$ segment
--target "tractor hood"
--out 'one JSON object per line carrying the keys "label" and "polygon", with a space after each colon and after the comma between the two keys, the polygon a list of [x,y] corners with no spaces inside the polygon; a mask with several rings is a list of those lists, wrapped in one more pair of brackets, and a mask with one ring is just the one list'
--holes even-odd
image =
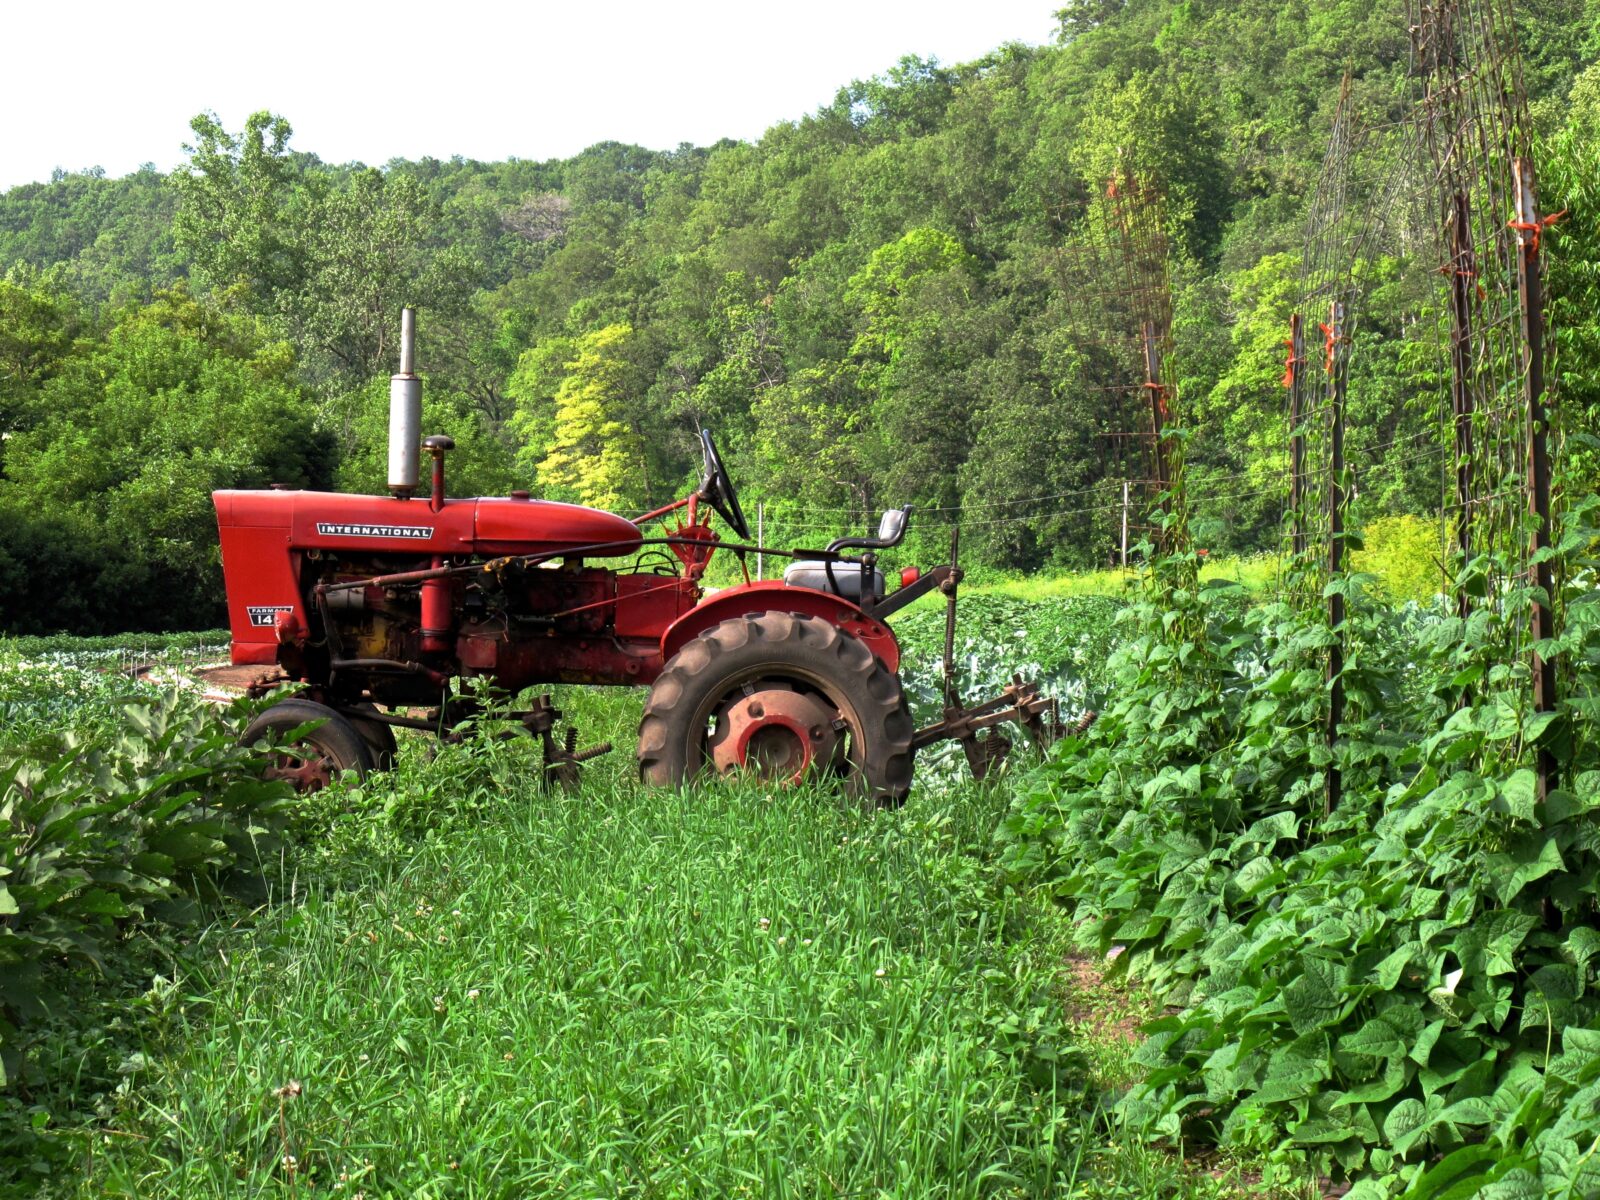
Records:
{"label": "tractor hood", "polygon": [[614,557],[637,549],[642,534],[632,522],[608,512],[557,502],[516,498],[476,498],[448,500],[435,512],[427,500],[284,490],[258,491],[231,490],[213,493],[221,529],[283,529],[289,546],[380,553],[463,555],[541,554],[577,550],[585,557]]}

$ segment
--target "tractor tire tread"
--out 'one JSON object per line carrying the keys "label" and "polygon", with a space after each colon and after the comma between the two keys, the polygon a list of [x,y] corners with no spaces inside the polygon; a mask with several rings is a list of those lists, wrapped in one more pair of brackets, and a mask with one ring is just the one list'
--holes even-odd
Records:
{"label": "tractor tire tread", "polygon": [[351,721],[326,705],[300,697],[292,697],[278,702],[257,714],[246,726],[239,739],[241,746],[252,746],[272,734],[280,734],[313,721],[323,721],[322,725],[307,735],[304,740],[331,755],[341,770],[351,770],[364,779],[375,767],[371,745]]}
{"label": "tractor tire tread", "polygon": [[902,803],[911,789],[913,723],[898,676],[887,669],[864,643],[822,618],[777,610],[735,616],[705,631],[684,645],[663,669],[651,689],[640,720],[638,754],[640,777],[647,785],[681,786],[700,768],[689,753],[691,719],[727,676],[726,659],[734,671],[751,669],[763,652],[772,653],[775,668],[790,664],[824,676],[843,692],[861,722],[860,769],[852,773],[847,788],[884,806]]}

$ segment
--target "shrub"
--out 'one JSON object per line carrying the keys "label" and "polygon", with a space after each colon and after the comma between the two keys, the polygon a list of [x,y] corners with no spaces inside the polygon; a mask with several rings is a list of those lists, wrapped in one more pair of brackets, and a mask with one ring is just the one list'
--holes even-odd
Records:
{"label": "shrub", "polygon": [[1440,561],[1441,537],[1438,521],[1409,514],[1374,518],[1361,531],[1362,548],[1354,551],[1351,562],[1354,569],[1376,576],[1378,593],[1393,601],[1426,603],[1440,592],[1444,582]]}
{"label": "shrub", "polygon": [[53,1005],[50,968],[60,964],[100,964],[129,923],[174,916],[188,899],[214,892],[234,867],[253,862],[276,847],[275,834],[292,793],[286,784],[263,781],[258,757],[236,744],[237,732],[214,708],[192,699],[176,695],[126,703],[121,730],[44,737],[0,751],[0,1086],[11,1080],[19,1065],[19,1023]]}

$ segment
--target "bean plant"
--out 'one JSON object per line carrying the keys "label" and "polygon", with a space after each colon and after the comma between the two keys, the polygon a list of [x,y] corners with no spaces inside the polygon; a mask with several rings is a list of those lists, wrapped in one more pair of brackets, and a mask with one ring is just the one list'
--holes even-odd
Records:
{"label": "bean plant", "polygon": [[[1346,720],[1331,752],[1323,734],[1327,682],[1321,663],[1331,634],[1319,614],[1272,603],[1240,613],[1217,589],[1171,592],[1139,613],[1139,631],[1112,659],[1112,704],[1085,735],[1063,742],[1021,789],[999,832],[1013,879],[1047,889],[1074,910],[1082,937],[1114,971],[1141,977],[1171,1004],[1139,1054],[1147,1073],[1120,1102],[1120,1119],[1144,1135],[1259,1152],[1285,1172],[1314,1168],[1355,1181],[1355,1196],[1590,1195],[1600,1188],[1600,990],[1600,883],[1600,758],[1595,751],[1600,604],[1582,583],[1568,584],[1562,637],[1542,648],[1562,664],[1564,698],[1556,714],[1531,711],[1526,662],[1505,659],[1503,624],[1524,621],[1532,593],[1516,586],[1465,620],[1443,605],[1391,608],[1369,601],[1361,575],[1333,581],[1347,599]],[[1584,579],[1594,539],[1592,501],[1569,512],[1557,552],[1568,581]],[[1559,787],[1539,797],[1530,758],[1546,746],[1560,762]],[[1328,773],[1339,770],[1340,805],[1325,813]]]}

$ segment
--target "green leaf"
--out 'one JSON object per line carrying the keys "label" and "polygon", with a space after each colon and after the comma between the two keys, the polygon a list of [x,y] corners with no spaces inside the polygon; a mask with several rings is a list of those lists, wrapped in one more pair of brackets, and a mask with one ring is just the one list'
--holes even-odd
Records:
{"label": "green leaf", "polygon": [[1322,1145],[1342,1142],[1358,1135],[1360,1131],[1353,1124],[1319,1116],[1302,1122],[1291,1128],[1291,1136],[1296,1143],[1302,1145]]}
{"label": "green leaf", "polygon": [[1346,1106],[1355,1104],[1378,1103],[1391,1099],[1412,1080],[1416,1068],[1403,1060],[1389,1060],[1385,1066],[1383,1075],[1377,1079],[1354,1085],[1346,1090],[1334,1103],[1338,1106]]}
{"label": "green leaf", "polygon": [[1489,975],[1507,974],[1518,970],[1517,953],[1528,935],[1538,923],[1538,918],[1530,914],[1508,910],[1501,910],[1488,916],[1481,927],[1485,937],[1483,969]]}
{"label": "green leaf", "polygon": [[1383,1059],[1397,1058],[1405,1054],[1407,1048],[1394,1027],[1380,1018],[1373,1018],[1365,1023],[1360,1030],[1339,1039],[1337,1047],[1341,1052]]}
{"label": "green leaf", "polygon": [[1419,1177],[1404,1194],[1402,1200],[1439,1200],[1443,1195],[1451,1194],[1450,1189],[1467,1185],[1467,1190],[1460,1192],[1461,1196],[1469,1196],[1476,1192],[1484,1176],[1504,1155],[1499,1147],[1481,1143],[1461,1147],[1449,1154]]}
{"label": "green leaf", "polygon": [[[1526,745],[1535,745],[1554,722],[1560,719],[1561,713],[1554,711],[1533,713],[1523,723],[1523,739]],[[1519,775],[1525,773],[1531,776],[1533,771],[1518,771]]]}
{"label": "green leaf", "polygon": [[1384,1135],[1397,1153],[1403,1155],[1425,1137],[1443,1106],[1442,1098],[1430,1095],[1426,1103],[1412,1097],[1402,1100],[1390,1110],[1383,1127]]}
{"label": "green leaf", "polygon": [[1502,905],[1509,905],[1527,885],[1554,871],[1562,870],[1565,865],[1555,839],[1542,831],[1520,838],[1509,853],[1489,855],[1485,863],[1497,898]]}
{"label": "green leaf", "polygon": [[1519,1167],[1514,1169],[1499,1180],[1489,1184],[1478,1193],[1479,1200],[1546,1200],[1546,1192],[1540,1180],[1525,1169]]}
{"label": "green leaf", "polygon": [[1486,1097],[1468,1097],[1450,1104],[1440,1112],[1438,1119],[1442,1122],[1458,1125],[1480,1126],[1492,1123],[1497,1118],[1494,1109]]}
{"label": "green leaf", "polygon": [[1531,820],[1535,814],[1535,795],[1536,775],[1531,769],[1519,769],[1501,782],[1499,788],[1499,796],[1507,812],[1520,819]]}
{"label": "green leaf", "polygon": [[1380,989],[1386,992],[1394,990],[1405,970],[1410,964],[1416,943],[1410,943],[1388,954],[1373,970],[1373,976]]}
{"label": "green leaf", "polygon": [[1300,821],[1299,815],[1292,811],[1283,811],[1256,821],[1244,834],[1242,840],[1249,842],[1270,844],[1279,840],[1295,838],[1298,834]]}
{"label": "green leaf", "polygon": [[1245,897],[1251,897],[1267,882],[1280,876],[1280,868],[1272,858],[1265,856],[1258,856],[1248,862],[1238,870],[1231,883]]}
{"label": "green leaf", "polygon": [[1419,1034],[1409,1052],[1409,1057],[1419,1066],[1427,1066],[1432,1051],[1445,1027],[1444,1020],[1435,1020],[1424,1028]]}
{"label": "green leaf", "polygon": [[1313,1094],[1328,1077],[1329,1069],[1296,1057],[1282,1062],[1275,1062],[1270,1066],[1261,1087],[1253,1094],[1252,1099],[1259,1104],[1279,1103]]}
{"label": "green leaf", "polygon": [[1302,1034],[1332,1022],[1346,1003],[1345,991],[1349,967],[1308,956],[1301,959],[1301,973],[1284,988],[1282,995],[1285,1010],[1295,1031]]}
{"label": "green leaf", "polygon": [[1579,926],[1571,931],[1562,949],[1562,957],[1568,962],[1582,968],[1600,952],[1600,932],[1586,926]]}

